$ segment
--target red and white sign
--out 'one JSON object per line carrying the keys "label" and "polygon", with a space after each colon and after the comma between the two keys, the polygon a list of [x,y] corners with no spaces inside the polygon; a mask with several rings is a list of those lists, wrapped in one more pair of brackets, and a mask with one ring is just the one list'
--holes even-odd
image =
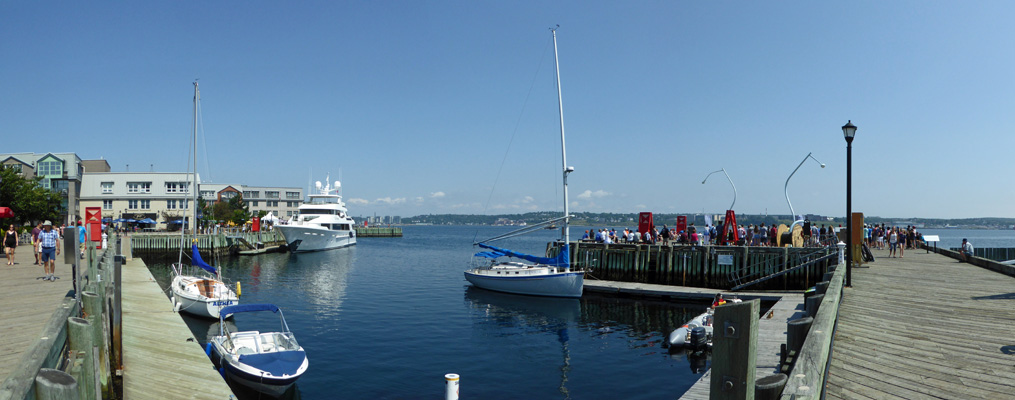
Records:
{"label": "red and white sign", "polygon": [[91,241],[96,242],[96,248],[101,249],[102,222],[101,207],[86,207],[85,214],[85,224],[87,227]]}

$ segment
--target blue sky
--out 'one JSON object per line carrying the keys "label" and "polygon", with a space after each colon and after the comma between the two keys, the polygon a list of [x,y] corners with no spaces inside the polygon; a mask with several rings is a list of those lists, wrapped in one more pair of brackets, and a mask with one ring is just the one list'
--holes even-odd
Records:
{"label": "blue sky", "polygon": [[868,215],[888,217],[1014,217],[1010,153],[1015,146],[1013,94],[1015,3],[1005,2],[710,2],[694,1],[582,2],[350,1],[328,2],[69,2],[0,2],[0,152],[75,152],[85,159],[107,158],[114,171],[186,171],[194,78],[200,78],[204,132],[198,172],[215,182],[303,187],[341,171],[345,197],[353,214],[504,213],[561,209],[559,132],[549,27],[557,24],[569,164],[576,168],[569,181],[573,212],[724,212],[732,199],[732,189],[721,173],[700,184],[709,171],[726,168],[737,187],[737,212],[789,214],[783,184],[809,151],[827,168],[808,160],[789,182],[789,194],[796,212],[841,216],[845,214],[845,145],[840,127],[849,119],[859,127],[853,147],[853,208]]}

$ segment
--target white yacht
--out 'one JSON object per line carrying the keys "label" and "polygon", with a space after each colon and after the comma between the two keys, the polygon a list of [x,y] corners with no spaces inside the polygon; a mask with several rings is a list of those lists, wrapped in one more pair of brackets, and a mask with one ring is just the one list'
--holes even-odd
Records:
{"label": "white yacht", "polygon": [[356,245],[355,221],[350,217],[340,194],[332,193],[338,191],[340,187],[340,181],[334,181],[334,187],[330,186],[330,181],[323,186],[319,180],[315,185],[319,193],[309,195],[309,201],[298,207],[298,215],[294,216],[284,223],[273,227],[281,232],[291,252],[305,252],[326,250]]}

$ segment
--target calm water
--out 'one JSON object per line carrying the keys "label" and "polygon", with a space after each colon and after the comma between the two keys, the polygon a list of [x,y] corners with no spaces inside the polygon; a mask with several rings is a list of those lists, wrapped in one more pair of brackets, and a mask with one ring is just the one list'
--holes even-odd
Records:
{"label": "calm water", "polygon": [[[470,245],[477,235],[481,239],[511,230],[497,227],[404,226],[404,238],[361,238],[353,248],[306,254],[272,254],[223,260],[225,278],[242,283],[242,303],[271,302],[282,308],[289,325],[308,354],[310,367],[289,397],[306,399],[443,398],[445,372],[461,374],[461,398],[485,399],[516,398],[551,399],[623,398],[628,399],[676,398],[699,379],[705,360],[689,360],[685,353],[670,354],[662,345],[670,331],[704,310],[705,306],[587,295],[580,300],[537,298],[502,294],[471,288],[461,274],[475,249]],[[549,230],[499,243],[507,247],[540,254],[557,233]],[[278,330],[278,317],[267,312],[235,316],[233,324],[244,330]],[[190,319],[188,323],[202,344],[209,330],[218,333],[217,323]],[[153,274],[168,279],[167,266],[152,264]],[[248,392],[241,398],[257,398]]]}
{"label": "calm water", "polygon": [[936,244],[940,248],[955,248],[959,247],[963,238],[966,238],[973,244],[974,248],[1015,248],[1015,230],[978,230],[956,229],[923,229],[917,231],[927,235],[939,235],[941,240]]}

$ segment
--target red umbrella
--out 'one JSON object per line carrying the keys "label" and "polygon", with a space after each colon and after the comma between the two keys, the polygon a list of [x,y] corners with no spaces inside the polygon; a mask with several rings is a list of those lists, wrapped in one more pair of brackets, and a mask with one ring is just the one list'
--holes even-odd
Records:
{"label": "red umbrella", "polygon": [[14,218],[14,214],[9,207],[0,207],[0,218]]}

